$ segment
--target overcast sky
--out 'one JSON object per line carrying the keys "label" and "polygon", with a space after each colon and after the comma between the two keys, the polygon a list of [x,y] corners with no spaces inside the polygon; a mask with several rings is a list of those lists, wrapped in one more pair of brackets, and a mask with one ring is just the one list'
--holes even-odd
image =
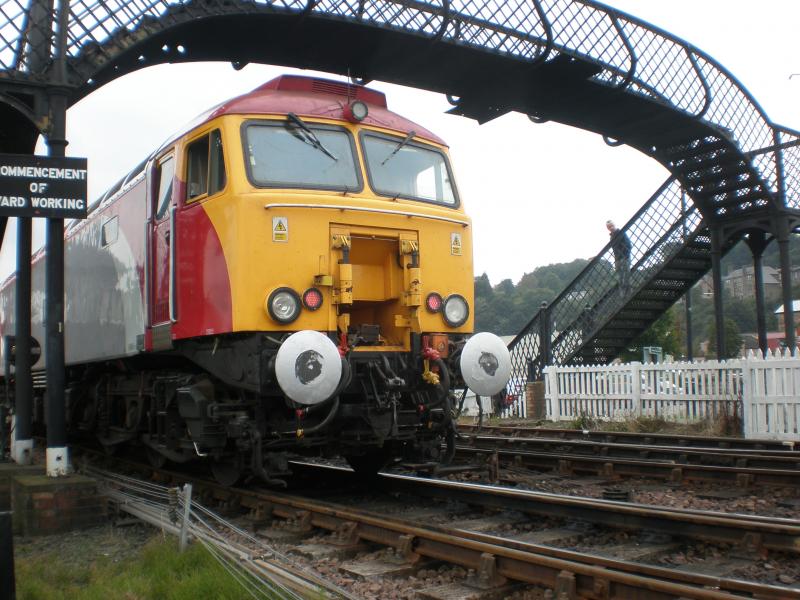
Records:
{"label": "overcast sky", "polygon": [[[494,285],[507,277],[516,283],[522,275],[538,266],[594,256],[607,241],[606,219],[625,223],[668,176],[668,172],[655,161],[627,147],[609,148],[600,136],[558,124],[533,125],[524,115],[510,114],[481,126],[468,119],[443,114],[450,106],[442,95],[375,82],[369,85],[386,93],[390,108],[440,135],[450,146],[461,197],[474,222],[475,274],[486,272]],[[108,84],[68,111],[68,155],[88,157],[90,199],[96,198],[172,133],[207,107],[250,90],[283,72],[302,72],[280,67],[250,65],[237,73],[226,62],[155,66],[126,76]],[[796,0],[761,0],[758,4],[743,0],[615,0],[609,4],[650,22],[694,44],[722,64],[747,87],[775,123],[800,129],[800,75],[791,79],[789,75],[800,72],[800,3]],[[11,219],[0,256],[0,277],[13,271],[16,223]],[[33,247],[43,244],[43,220],[37,220]]]}

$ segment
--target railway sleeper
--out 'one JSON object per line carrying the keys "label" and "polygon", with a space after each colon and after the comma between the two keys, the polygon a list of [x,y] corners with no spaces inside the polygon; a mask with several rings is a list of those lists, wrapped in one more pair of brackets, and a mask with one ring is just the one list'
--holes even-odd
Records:
{"label": "railway sleeper", "polygon": [[557,600],[577,600],[577,588],[575,574],[568,571],[561,571],[556,578],[556,584],[553,590],[553,594]]}
{"label": "railway sleeper", "polygon": [[[440,560],[474,570],[478,581],[491,580],[495,574],[511,581],[542,586],[551,589],[551,598],[590,598],[597,600],[639,597],[669,600],[682,597],[697,599],[747,597],[731,594],[731,590],[755,592],[751,597],[796,597],[787,587],[787,595],[776,595],[782,589],[766,586],[762,596],[758,585],[733,580],[725,581],[710,575],[697,574],[686,580],[676,569],[674,576],[666,569],[640,564],[634,572],[624,563],[608,558],[616,567],[594,561],[589,564],[575,562],[568,551],[552,549],[536,553],[535,561],[527,554],[536,549],[523,543],[499,545],[504,540],[475,532],[452,532],[436,527],[432,528],[367,514],[361,515],[346,507],[324,503],[310,505],[306,499],[236,489],[224,491],[238,493],[242,498],[241,505],[252,509],[260,503],[271,505],[273,515],[302,523],[309,532],[317,527],[342,534],[358,535],[358,539],[396,548],[395,554],[416,562],[422,557]],[[776,541],[770,533],[755,537],[742,536],[743,547],[775,547]],[[497,592],[498,588],[489,587],[487,593]],[[211,489],[220,490],[213,483]]]}
{"label": "railway sleeper", "polygon": [[486,590],[500,587],[504,585],[508,582],[507,578],[499,574],[497,566],[497,559],[493,554],[487,553],[481,553],[478,568],[469,574],[466,580],[466,585],[479,589]]}

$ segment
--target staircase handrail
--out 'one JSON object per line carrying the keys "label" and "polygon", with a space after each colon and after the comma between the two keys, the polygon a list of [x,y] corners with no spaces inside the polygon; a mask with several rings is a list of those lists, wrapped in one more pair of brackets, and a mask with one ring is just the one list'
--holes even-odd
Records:
{"label": "staircase handrail", "polygon": [[[635,272],[640,267],[661,248],[664,243],[668,242],[670,237],[675,233],[676,229],[683,227],[688,216],[698,211],[697,207],[693,205],[685,212],[682,220],[675,221],[672,226],[663,233],[657,242],[651,245],[636,264],[631,266],[631,272]],[[609,321],[614,318],[615,313],[597,316],[596,312],[594,317],[595,327],[590,333],[600,330]],[[554,348],[557,345],[572,326],[577,318],[573,322],[559,330],[559,334],[551,343]],[[707,226],[702,220],[688,236],[694,237]],[[632,285],[626,299],[634,298],[639,289]],[[601,251],[601,256],[605,254],[609,248],[608,245]],[[669,258],[673,258],[681,249],[677,249]],[[602,297],[598,303],[603,301]],[[589,334],[588,338],[592,338]]]}
{"label": "staircase handrail", "polygon": [[[610,239],[603,247],[556,297],[552,302],[550,302],[545,310],[548,310],[562,301],[569,295],[574,292],[580,279],[588,275],[612,248],[613,243]],[[622,232],[627,235],[633,225],[651,206],[672,183],[676,181],[675,177],[671,175],[658,189],[637,211],[622,228]],[[539,309],[532,318],[510,342],[507,347],[511,350],[528,332],[537,321],[543,309]]]}

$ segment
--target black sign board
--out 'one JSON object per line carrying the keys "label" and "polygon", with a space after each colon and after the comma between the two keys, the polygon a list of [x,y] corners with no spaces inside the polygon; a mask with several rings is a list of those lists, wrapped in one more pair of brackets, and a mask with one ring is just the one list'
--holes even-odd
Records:
{"label": "black sign board", "polygon": [[0,216],[19,217],[43,217],[84,219],[87,215],[87,158],[56,158],[28,155],[0,154]]}
{"label": "black sign board", "polygon": [[[4,354],[7,361],[11,364],[15,364],[17,351],[16,340],[16,336],[9,335],[3,336],[4,350]],[[33,365],[38,361],[41,356],[41,346],[37,339],[32,336],[30,338],[30,364]]]}

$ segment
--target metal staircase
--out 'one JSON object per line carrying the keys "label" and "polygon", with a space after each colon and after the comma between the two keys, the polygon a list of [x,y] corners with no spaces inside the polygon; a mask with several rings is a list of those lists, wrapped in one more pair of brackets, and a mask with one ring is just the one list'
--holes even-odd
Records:
{"label": "metal staircase", "polygon": [[[511,393],[520,394],[525,382],[541,378],[543,368],[549,364],[603,364],[612,360],[642,333],[711,269],[712,244],[709,228],[712,223],[741,223],[746,225],[797,212],[800,151],[796,132],[774,126],[772,138],[775,142],[760,150],[743,152],[728,132],[691,138],[687,142],[667,144],[652,150],[674,173],[622,229],[632,243],[630,289],[621,291],[615,271],[613,251],[609,242],[600,252],[549,306],[541,308],[509,345],[513,363]],[[739,240],[734,235],[720,249],[722,255]]]}
{"label": "metal staircase", "polygon": [[521,388],[525,381],[538,379],[546,364],[597,364],[609,362],[656,320],[711,268],[711,244],[706,221],[690,197],[675,178],[670,178],[622,229],[632,244],[629,289],[622,290],[615,270],[612,246],[610,241],[572,282],[549,306],[541,308],[509,345],[512,356],[514,386]]}

